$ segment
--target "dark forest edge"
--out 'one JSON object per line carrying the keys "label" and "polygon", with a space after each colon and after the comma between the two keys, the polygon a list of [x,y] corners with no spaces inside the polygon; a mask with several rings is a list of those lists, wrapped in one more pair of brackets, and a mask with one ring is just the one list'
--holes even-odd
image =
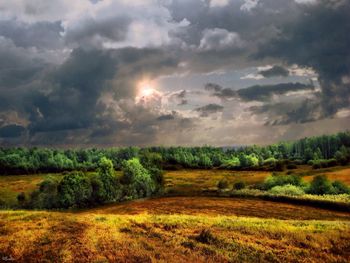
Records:
{"label": "dark forest edge", "polygon": [[245,169],[277,171],[286,168],[291,169],[300,164],[311,164],[315,169],[347,164],[350,160],[350,131],[329,135],[306,138],[293,142],[283,142],[262,147],[256,146],[250,146],[235,148],[226,148],[206,146],[200,147],[155,147],[141,148],[135,147],[100,149],[95,148],[85,149],[69,149],[31,148],[0,148],[0,175],[25,174],[76,171],[95,171],[101,158],[105,157],[112,161],[115,170],[122,170],[124,161],[134,158],[138,158],[143,162],[155,161],[165,170],[188,168],[197,169],[206,169],[217,168],[239,170]]}

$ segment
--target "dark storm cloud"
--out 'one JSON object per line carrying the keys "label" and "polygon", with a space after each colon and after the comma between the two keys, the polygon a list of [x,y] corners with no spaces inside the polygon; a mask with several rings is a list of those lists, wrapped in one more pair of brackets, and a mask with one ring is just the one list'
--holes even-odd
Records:
{"label": "dark storm cloud", "polygon": [[267,78],[274,77],[282,76],[283,77],[287,77],[289,75],[289,71],[285,68],[281,66],[275,65],[271,68],[266,70],[262,70],[257,73]]}
{"label": "dark storm cloud", "polygon": [[207,83],[205,86],[205,90],[210,91],[214,97],[215,96],[224,99],[228,98],[232,98],[237,97],[237,91],[234,90],[229,88],[224,88],[221,86],[217,84],[213,83]]}
{"label": "dark storm cloud", "polygon": [[195,111],[199,112],[201,117],[207,117],[212,114],[220,112],[222,112],[224,108],[223,106],[216,104],[209,104],[204,106],[196,108]]}
{"label": "dark storm cloud", "polygon": [[[314,121],[319,119],[319,105],[310,99],[306,99],[299,102],[282,103],[270,104],[266,104],[262,106],[254,106],[249,109],[255,114],[261,115],[265,115],[268,119],[265,123],[266,126],[273,125],[286,125],[292,123],[305,123]],[[304,114],[307,112],[309,114]]]}
{"label": "dark storm cloud", "polygon": [[[101,103],[97,103],[99,98],[104,92],[109,91],[113,93],[115,100],[126,98],[132,98],[135,94],[135,83],[144,75],[148,75],[157,74],[157,72],[165,71],[175,66],[177,62],[168,55],[159,50],[145,49],[126,48],[117,50],[86,50],[80,49],[74,50],[69,59],[49,76],[48,80],[54,89],[49,95],[38,94],[32,97],[34,113],[32,117],[31,131],[45,131],[87,128],[93,126],[98,120],[98,115],[103,113],[105,109]],[[38,117],[37,111],[41,112]]]}
{"label": "dark storm cloud", "polygon": [[60,35],[64,30],[62,26],[60,21],[54,22],[39,22],[32,24],[22,22],[15,20],[0,20],[0,35],[12,40],[14,44],[18,47],[22,47],[26,48],[31,47],[42,48],[55,49],[62,48],[63,46],[62,36]]}
{"label": "dark storm cloud", "polygon": [[173,112],[170,114],[166,114],[162,115],[157,118],[158,121],[163,121],[174,120],[176,116],[175,117],[176,113],[177,112]]}
{"label": "dark storm cloud", "polygon": [[274,95],[282,95],[293,91],[312,90],[315,88],[311,85],[308,85],[300,83],[280,83],[282,84],[268,85],[257,85],[242,89],[238,90],[237,93],[240,98],[246,101],[264,101],[268,100]]}
{"label": "dark storm cloud", "polygon": [[7,138],[18,137],[22,135],[25,131],[26,129],[23,127],[19,125],[13,124],[14,125],[9,125],[1,127],[0,130],[0,137]]}
{"label": "dark storm cloud", "polygon": [[16,47],[12,41],[1,36],[0,37],[0,91],[11,88],[17,88],[21,85],[27,83],[35,78],[36,74],[40,72],[44,67],[44,63],[41,59],[36,57],[35,51],[27,50],[20,47]]}
{"label": "dark storm cloud", "polygon": [[[96,105],[97,100],[104,89],[106,80],[113,78],[116,66],[116,61],[106,52],[94,50],[95,51],[86,51],[79,49],[73,52],[67,61],[48,76],[48,81],[51,85],[53,90],[50,94],[34,94],[31,98],[27,98],[28,101],[32,100],[32,108],[31,123],[30,127],[32,132],[87,128],[94,122],[96,113],[98,109]],[[37,112],[40,112],[39,117]]]}
{"label": "dark storm cloud", "polygon": [[79,25],[75,27],[69,28],[65,36],[65,40],[69,43],[75,43],[80,45],[97,46],[101,45],[105,40],[114,41],[121,41],[125,39],[127,31],[128,26],[132,21],[130,17],[124,16],[116,16],[118,17],[101,18],[98,20],[92,17],[89,17],[81,21]]}
{"label": "dark storm cloud", "polygon": [[215,96],[223,99],[234,98],[239,98],[245,101],[268,101],[274,95],[282,95],[293,91],[314,90],[314,86],[310,84],[294,83],[283,83],[272,85],[256,85],[238,90],[234,90],[229,88],[224,88],[219,85],[213,83],[209,83],[205,85],[205,89],[211,92],[213,96]]}
{"label": "dark storm cloud", "polygon": [[316,4],[303,6],[304,12],[297,17],[292,23],[281,24],[279,33],[276,37],[262,45],[257,54],[257,58],[268,57],[272,57],[281,59],[291,64],[296,64],[313,68],[319,74],[319,80],[322,89],[321,108],[322,112],[321,117],[326,117],[333,116],[340,109],[344,107],[349,107],[350,93],[350,85],[349,81],[350,71],[350,53],[349,49],[350,43],[350,1],[343,1],[319,0]]}
{"label": "dark storm cloud", "polygon": [[[257,101],[265,103],[262,107],[250,109],[252,113],[266,116],[271,119],[267,124],[282,124],[307,122],[334,115],[341,108],[349,107],[350,64],[349,53],[350,40],[349,1],[321,0],[313,4],[299,4],[291,0],[261,0],[255,5],[252,1],[232,0],[225,5],[215,5],[209,1],[190,0],[156,1],[143,6],[140,1],[121,2],[115,1],[49,1],[18,1],[14,4],[10,1],[0,4],[0,114],[15,112],[16,117],[7,118],[0,124],[4,129],[0,134],[13,134],[19,138],[24,134],[29,136],[29,144],[72,144],[76,143],[103,145],[109,143],[122,145],[152,143],[161,138],[166,140],[200,125],[201,118],[185,118],[186,112],[181,113],[182,105],[191,106],[190,94],[194,92],[191,86],[166,98],[175,105],[176,115],[169,109],[162,109],[161,98],[152,106],[136,102],[138,83],[145,78],[156,82],[158,77],[181,73],[203,75],[214,72],[224,72],[265,65],[296,65],[310,67],[317,71],[323,94],[312,101],[290,101],[278,104],[268,104],[273,95],[282,95],[292,91],[312,91],[312,85],[292,83],[253,86],[243,89],[235,83],[235,88],[225,88],[215,84],[207,84],[206,89],[214,96],[226,100],[225,109],[230,108],[228,99],[239,98],[244,102]],[[204,101],[198,96],[199,105],[207,105],[194,110],[202,116],[224,111],[223,106]],[[275,66],[270,69],[258,72],[266,78],[278,76],[291,78],[283,66]],[[263,83],[275,83],[274,79],[270,79]]]}

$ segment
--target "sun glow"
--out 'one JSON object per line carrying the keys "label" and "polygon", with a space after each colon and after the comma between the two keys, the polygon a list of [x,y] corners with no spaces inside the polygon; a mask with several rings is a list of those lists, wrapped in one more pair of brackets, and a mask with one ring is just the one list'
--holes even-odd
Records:
{"label": "sun glow", "polygon": [[149,81],[143,81],[138,84],[138,94],[137,96],[139,99],[146,98],[150,97],[156,93],[157,93],[157,90],[155,89],[153,84]]}
{"label": "sun glow", "polygon": [[152,95],[155,91],[155,89],[149,87],[145,87],[141,90],[140,95],[142,97],[148,97]]}

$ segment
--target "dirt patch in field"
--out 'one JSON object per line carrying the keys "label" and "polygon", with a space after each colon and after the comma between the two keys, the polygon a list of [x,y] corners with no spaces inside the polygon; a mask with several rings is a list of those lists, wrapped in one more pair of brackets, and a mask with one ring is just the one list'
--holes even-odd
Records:
{"label": "dirt patch in field", "polygon": [[83,213],[113,214],[128,215],[133,215],[145,213],[159,215],[164,214],[208,215],[213,216],[219,215],[257,217],[262,218],[290,219],[309,220],[350,220],[350,213],[337,212],[305,206],[289,204],[260,200],[253,200],[237,198],[202,197],[169,197],[134,201],[122,204],[109,205],[82,212]]}

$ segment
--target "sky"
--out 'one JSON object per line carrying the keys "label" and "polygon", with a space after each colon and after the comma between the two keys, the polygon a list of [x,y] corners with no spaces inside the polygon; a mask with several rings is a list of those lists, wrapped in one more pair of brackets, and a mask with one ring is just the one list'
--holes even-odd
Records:
{"label": "sky", "polygon": [[347,130],[350,125],[350,0],[51,0],[0,0],[0,146],[104,147],[121,146],[182,145],[186,146],[203,145],[226,146],[256,144],[261,145]]}

